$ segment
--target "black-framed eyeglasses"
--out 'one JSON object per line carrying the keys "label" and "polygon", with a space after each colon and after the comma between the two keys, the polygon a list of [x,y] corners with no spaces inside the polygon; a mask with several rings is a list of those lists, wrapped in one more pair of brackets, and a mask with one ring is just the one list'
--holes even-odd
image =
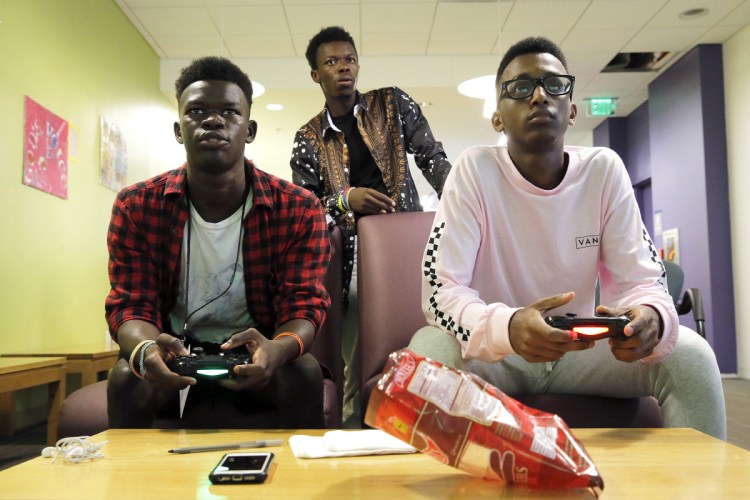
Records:
{"label": "black-framed eyeglasses", "polygon": [[548,94],[556,96],[565,95],[571,93],[574,85],[575,77],[571,75],[551,75],[543,78],[519,78],[502,82],[502,88],[508,96],[513,99],[524,99],[532,95],[537,85],[541,85]]}

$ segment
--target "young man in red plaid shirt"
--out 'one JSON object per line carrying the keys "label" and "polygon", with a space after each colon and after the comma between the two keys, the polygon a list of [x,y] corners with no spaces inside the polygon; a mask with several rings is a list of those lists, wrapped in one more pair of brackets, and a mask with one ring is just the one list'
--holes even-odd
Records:
{"label": "young man in red plaid shirt", "polygon": [[[250,117],[253,86],[245,73],[225,58],[209,57],[193,61],[181,74],[176,83],[180,121],[174,124],[175,139],[185,147],[187,162],[183,166],[122,190],[115,200],[108,234],[110,291],[106,301],[106,316],[111,334],[121,347],[121,356],[108,381],[108,408],[111,427],[150,427],[157,415],[177,408],[177,392],[190,387],[184,416],[195,415],[207,427],[252,427],[244,416],[276,408],[282,417],[274,423],[285,428],[323,427],[323,385],[321,367],[308,351],[324,320],[330,299],[321,283],[330,257],[327,228],[318,198],[299,187],[264,172],[244,157],[244,147],[255,139],[257,125]],[[180,376],[167,367],[175,355],[188,355],[188,347],[213,355],[232,351],[250,355],[251,363],[234,368],[233,376],[216,380]],[[235,422],[228,421],[230,414],[239,415]]]}

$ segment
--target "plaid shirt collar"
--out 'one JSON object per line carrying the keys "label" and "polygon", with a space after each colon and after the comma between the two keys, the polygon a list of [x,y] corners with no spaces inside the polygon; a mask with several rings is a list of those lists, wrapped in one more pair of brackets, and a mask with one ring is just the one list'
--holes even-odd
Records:
{"label": "plaid shirt collar", "polygon": [[[253,195],[252,201],[253,207],[258,206],[272,207],[273,201],[271,195],[271,187],[266,177],[262,176],[256,175],[256,168],[252,161],[245,159],[245,165],[246,177],[251,180]],[[187,178],[187,162],[182,167],[169,173],[167,176],[165,188],[165,196],[184,196],[186,192]]]}

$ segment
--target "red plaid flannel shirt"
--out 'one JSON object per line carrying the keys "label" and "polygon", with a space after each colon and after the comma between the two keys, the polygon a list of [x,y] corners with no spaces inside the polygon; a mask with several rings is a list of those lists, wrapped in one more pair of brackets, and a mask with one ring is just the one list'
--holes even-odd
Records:
{"label": "red plaid flannel shirt", "polygon": [[[246,216],[243,237],[244,273],[247,303],[251,317],[258,322],[260,331],[269,337],[279,325],[293,319],[304,318],[313,323],[317,332],[323,323],[330,299],[323,285],[323,277],[330,259],[330,247],[328,231],[320,203],[316,196],[288,182],[260,170],[246,160],[253,191],[252,208]],[[185,196],[187,168],[183,166],[122,190],[114,201],[108,235],[110,291],[105,302],[106,319],[115,341],[118,328],[126,321],[137,319],[151,322],[164,332],[169,330],[168,316],[175,305],[180,281],[180,267],[184,228],[189,214]]]}

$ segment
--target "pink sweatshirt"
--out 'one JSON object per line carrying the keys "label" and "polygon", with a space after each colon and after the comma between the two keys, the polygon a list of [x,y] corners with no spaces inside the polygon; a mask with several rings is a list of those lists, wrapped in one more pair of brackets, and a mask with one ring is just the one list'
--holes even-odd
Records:
{"label": "pink sweatshirt", "polygon": [[551,191],[538,188],[522,177],[512,162],[505,147],[477,146],[464,151],[455,162],[446,182],[424,258],[423,306],[428,322],[455,335],[461,343],[464,358],[494,361],[513,353],[508,334],[509,321],[515,311],[545,297],[569,291],[576,293],[574,300],[549,314],[577,313],[580,317],[594,315],[596,281],[600,278],[601,304],[615,308],[643,304],[653,306],[661,316],[664,326],[663,337],[653,354],[642,361],[657,362],[668,356],[675,347],[679,323],[671,297],[667,292],[665,271],[654,245],[643,224],[627,172],[620,158],[610,149],[565,147],[570,162],[563,181]]}

